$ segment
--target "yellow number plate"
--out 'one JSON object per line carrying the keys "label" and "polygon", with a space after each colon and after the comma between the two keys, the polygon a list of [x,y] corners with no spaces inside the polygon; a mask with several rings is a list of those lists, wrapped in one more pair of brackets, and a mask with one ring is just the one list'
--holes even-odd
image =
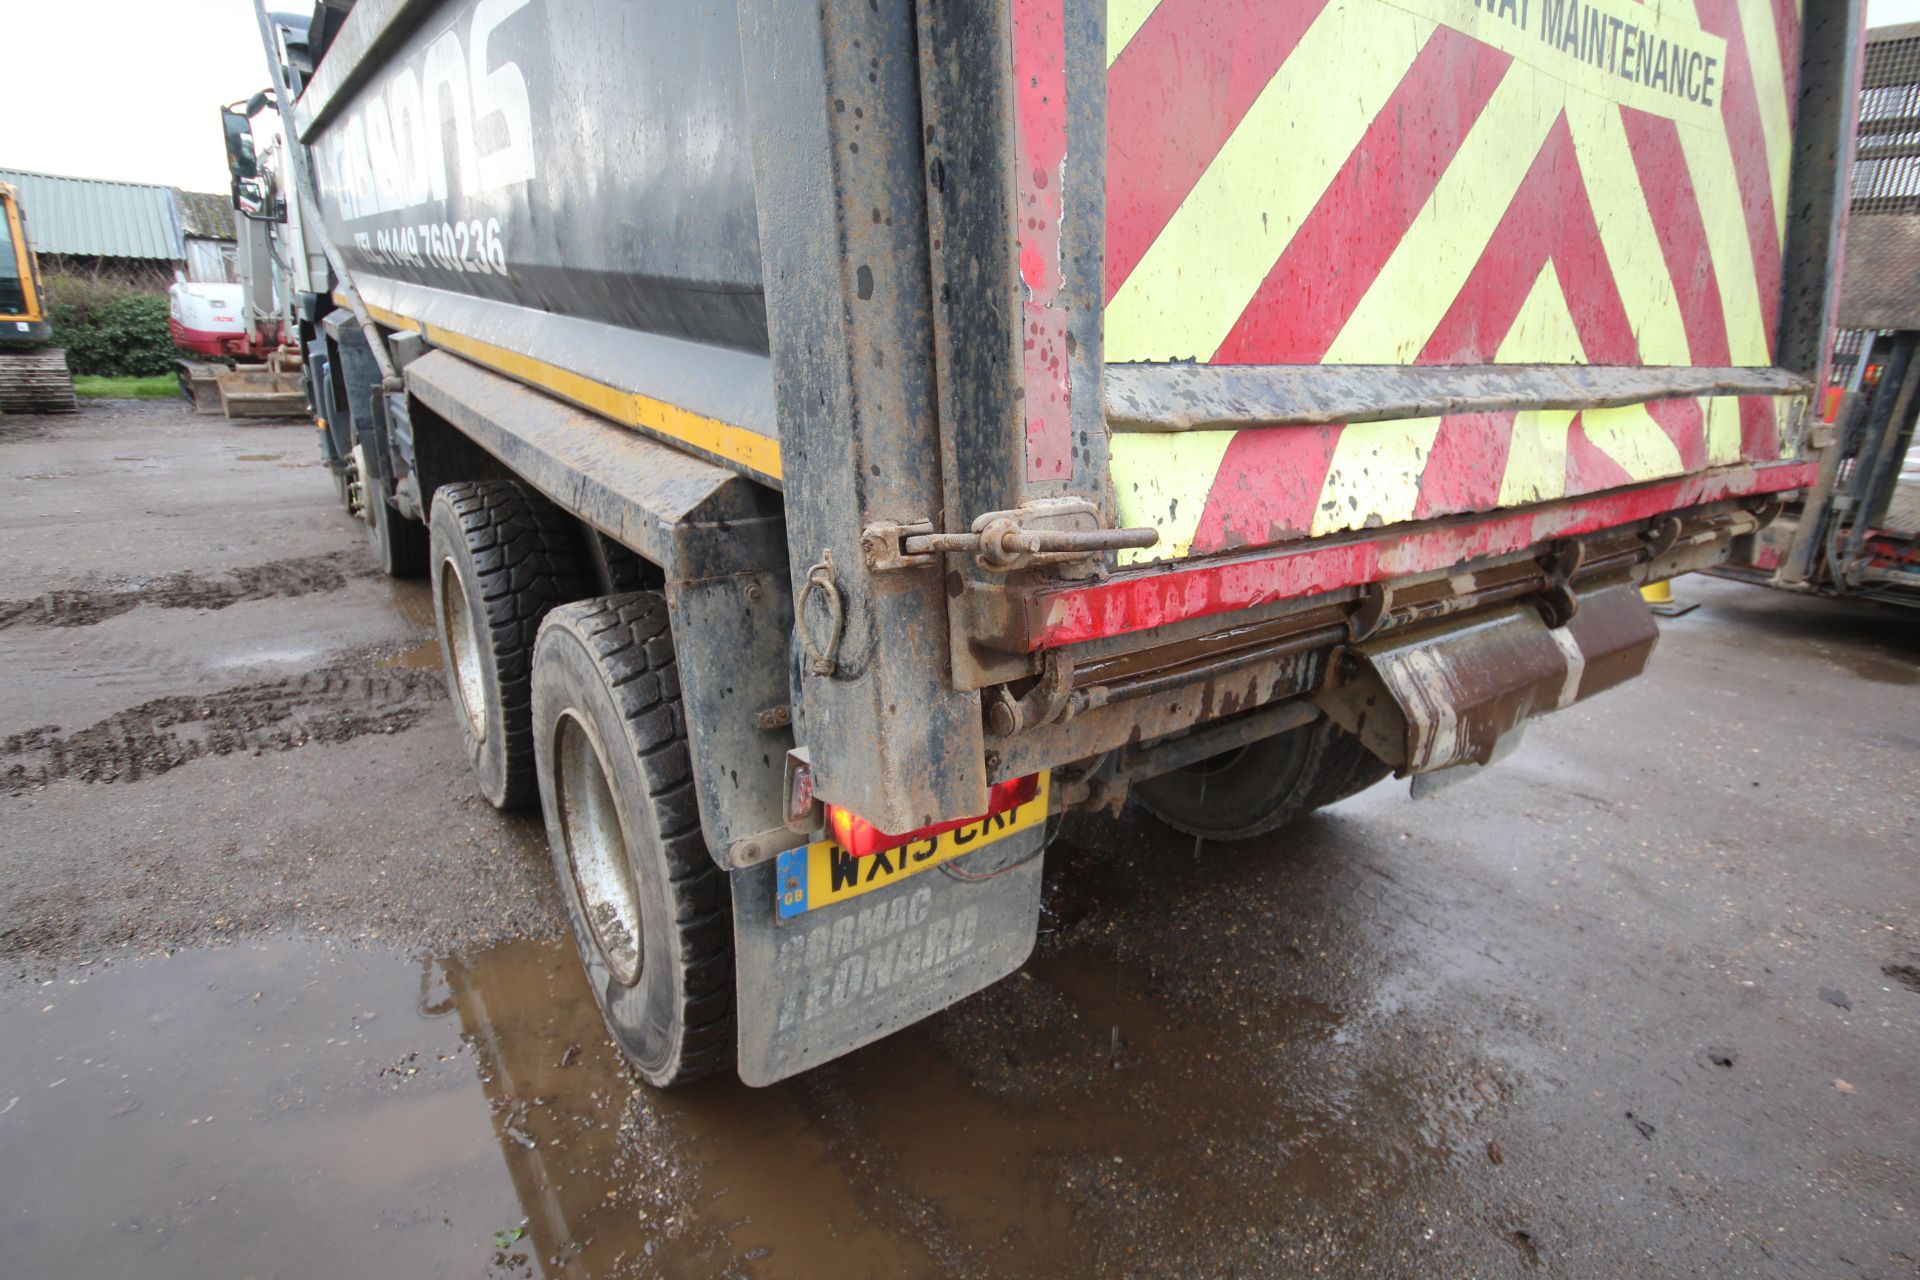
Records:
{"label": "yellow number plate", "polygon": [[829,839],[778,854],[776,894],[779,917],[787,918],[897,884],[906,878],[1043,823],[1048,812],[1049,774],[1041,773],[1035,797],[1016,807],[935,836],[863,858],[854,858]]}

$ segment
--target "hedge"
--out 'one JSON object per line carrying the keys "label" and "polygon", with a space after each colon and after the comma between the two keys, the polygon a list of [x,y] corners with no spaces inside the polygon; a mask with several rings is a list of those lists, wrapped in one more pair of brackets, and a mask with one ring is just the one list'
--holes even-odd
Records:
{"label": "hedge", "polygon": [[168,328],[168,301],[165,296],[137,291],[123,286],[67,277],[47,278],[48,317],[52,324],[54,345],[65,349],[69,366],[75,375],[143,377],[172,373],[175,354]]}

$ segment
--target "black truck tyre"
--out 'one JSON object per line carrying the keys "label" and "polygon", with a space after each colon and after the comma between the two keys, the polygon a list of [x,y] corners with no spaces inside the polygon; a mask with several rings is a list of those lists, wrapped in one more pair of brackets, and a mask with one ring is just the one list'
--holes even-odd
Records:
{"label": "black truck tyre", "polygon": [[728,882],[708,853],[698,814],[665,600],[656,592],[637,592],[566,605],[547,614],[533,660],[533,717],[540,792],[551,849],[569,920],[593,992],[617,1044],[645,1079],[660,1088],[690,1081],[734,1065],[733,934]]}
{"label": "black truck tyre", "polygon": [[1165,824],[1188,835],[1221,840],[1241,840],[1268,833],[1314,810],[1355,794],[1386,777],[1390,770],[1354,737],[1324,718],[1132,786],[1131,794],[1147,812]]}
{"label": "black truck tyre", "polygon": [[541,622],[551,609],[587,594],[572,521],[544,499],[513,480],[445,485],[435,492],[429,525],[433,599],[449,693],[462,726],[472,772],[483,797],[500,810],[525,807],[538,798],[530,707],[533,653]]}
{"label": "black truck tyre", "polygon": [[369,505],[370,540],[378,567],[390,578],[417,578],[427,572],[429,541],[426,526],[404,516],[390,504],[384,480],[368,483],[365,499]]}
{"label": "black truck tyre", "polygon": [[360,506],[359,515],[367,526],[369,541],[377,569],[389,578],[412,578],[422,576],[428,570],[429,536],[425,526],[404,516],[390,504],[390,482],[374,475],[366,460],[364,449],[356,444],[351,462],[350,489],[357,486]]}

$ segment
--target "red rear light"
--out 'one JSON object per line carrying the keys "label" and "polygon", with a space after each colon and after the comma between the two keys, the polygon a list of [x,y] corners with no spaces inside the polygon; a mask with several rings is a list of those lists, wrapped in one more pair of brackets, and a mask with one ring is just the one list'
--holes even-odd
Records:
{"label": "red rear light", "polygon": [[1017,807],[1034,799],[1038,795],[1039,775],[1034,774],[994,784],[990,789],[989,808],[985,813],[973,817],[933,824],[899,835],[883,832],[866,820],[837,805],[825,805],[829,836],[844,850],[856,858],[869,856],[960,828]]}

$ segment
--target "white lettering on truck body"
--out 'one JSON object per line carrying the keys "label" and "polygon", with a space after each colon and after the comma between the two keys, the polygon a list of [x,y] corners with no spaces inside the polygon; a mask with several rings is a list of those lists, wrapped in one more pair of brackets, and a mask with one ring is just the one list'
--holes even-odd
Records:
{"label": "white lettering on truck body", "polygon": [[[406,210],[457,195],[483,193],[535,178],[530,102],[525,78],[518,64],[509,58],[490,68],[489,42],[498,27],[531,0],[479,0],[470,15],[464,45],[457,27],[444,31],[411,63],[399,65],[321,137],[315,152],[323,172],[323,189],[337,194],[341,215],[348,221]],[[459,262],[458,245],[443,242],[469,229],[459,224],[423,223],[430,256]],[[454,155],[450,173],[446,141],[451,132]]]}

